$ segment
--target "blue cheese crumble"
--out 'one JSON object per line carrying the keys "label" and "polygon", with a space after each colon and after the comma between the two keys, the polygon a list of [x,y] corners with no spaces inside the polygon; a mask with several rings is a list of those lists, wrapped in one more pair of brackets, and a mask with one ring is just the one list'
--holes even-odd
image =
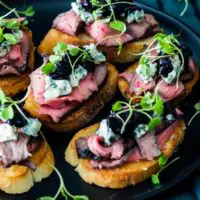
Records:
{"label": "blue cheese crumble", "polygon": [[3,123],[1,124],[0,125],[0,142],[16,141],[18,137],[16,132],[17,132],[16,128],[7,123]]}
{"label": "blue cheese crumble", "polygon": [[157,71],[157,64],[156,62],[154,63],[151,62],[151,60],[147,60],[149,61],[145,62],[145,64],[141,64],[141,62],[137,68],[136,67],[136,72],[144,82],[146,84],[147,84],[152,81],[153,81],[153,77],[156,75]]}
{"label": "blue cheese crumble", "polygon": [[173,68],[173,70],[172,71],[168,73],[167,77],[165,77],[161,76],[164,82],[168,84],[170,84],[177,79],[178,74],[182,72],[184,70],[182,69],[181,68],[181,61],[179,55],[175,55],[171,57],[170,56],[170,60],[172,64]]}
{"label": "blue cheese crumble", "polygon": [[101,121],[99,129],[97,130],[96,134],[103,137],[104,139],[104,143],[109,146],[110,144],[111,146],[111,142],[115,140],[119,139],[119,136],[115,134],[112,130],[108,125],[108,121],[105,119]]}
{"label": "blue cheese crumble", "polygon": [[46,101],[58,98],[58,97],[67,95],[71,93],[73,88],[78,86],[80,81],[86,77],[87,73],[88,73],[86,69],[79,65],[74,71],[74,74],[72,74],[69,76],[69,80],[55,80],[53,79],[49,76],[45,76],[45,91],[43,95]]}
{"label": "blue cheese crumble", "polygon": [[77,67],[74,71],[74,76],[72,73],[70,76],[70,85],[73,87],[75,87],[79,85],[80,80],[81,80],[86,77],[87,73],[87,70],[81,66],[79,64],[78,69]]}
{"label": "blue cheese crumble", "polygon": [[94,21],[95,20],[92,14],[84,9],[81,5],[82,4],[74,2],[72,3],[71,4],[72,8],[75,13],[87,24],[88,24]]}
{"label": "blue cheese crumble", "polygon": [[147,133],[148,129],[148,126],[145,124],[140,124],[134,129],[135,137],[138,138],[139,138],[143,136]]}
{"label": "blue cheese crumble", "polygon": [[91,45],[87,45],[83,46],[88,52],[92,58],[94,60],[95,64],[99,64],[99,63],[107,61],[106,60],[106,58],[102,52],[98,51],[95,44],[89,44]]}
{"label": "blue cheese crumble", "polygon": [[37,137],[38,136],[38,132],[40,131],[42,125],[40,121],[37,119],[29,118],[29,120],[28,124],[21,128],[23,133],[24,133],[29,136]]}
{"label": "blue cheese crumble", "polygon": [[130,23],[135,22],[140,23],[144,18],[144,11],[142,10],[137,10],[133,12],[128,14],[127,19],[127,21],[130,25]]}

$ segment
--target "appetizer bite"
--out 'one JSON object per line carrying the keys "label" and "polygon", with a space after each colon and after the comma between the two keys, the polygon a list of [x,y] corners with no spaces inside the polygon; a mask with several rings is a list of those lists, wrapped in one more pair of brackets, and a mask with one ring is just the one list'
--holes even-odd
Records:
{"label": "appetizer bite", "polygon": [[70,5],[73,7],[67,12],[59,14],[54,21],[52,27],[39,46],[38,50],[41,55],[50,55],[54,46],[55,46],[57,42],[63,42],[70,44],[81,46],[91,43],[97,43],[99,47],[106,55],[109,62],[114,63],[124,63],[131,62],[138,58],[138,57],[132,54],[141,52],[144,48],[152,40],[151,36],[160,30],[158,23],[153,16],[149,14],[145,14],[143,10],[134,4],[132,0],[125,1],[113,0],[78,0]]}
{"label": "appetizer bite", "polygon": [[90,184],[94,184],[101,187],[118,188],[123,188],[130,185],[134,185],[143,181],[159,171],[159,160],[161,159],[166,161],[173,153],[176,148],[184,140],[185,125],[179,110],[175,109],[163,101],[161,97],[156,93],[153,95],[148,92],[145,95],[137,105],[132,105],[131,101],[128,103],[119,101],[114,104],[111,112],[107,119],[103,119],[101,122],[88,127],[80,131],[73,137],[66,150],[65,154],[65,158],[68,163],[76,168],[76,170],[84,181]]}
{"label": "appetizer bite", "polygon": [[0,190],[10,194],[20,194],[29,191],[34,185],[34,183],[39,182],[43,179],[49,177],[53,171],[54,157],[52,151],[48,144],[40,135],[41,123],[36,119],[28,117],[25,114],[21,109],[18,104],[22,103],[23,100],[19,101],[15,101],[8,97],[7,98],[1,89],[0,92],[0,98],[1,102],[0,107]]}
{"label": "appetizer bite", "polygon": [[141,55],[142,55],[139,61],[130,66],[124,73],[120,74],[118,84],[120,90],[122,94],[126,99],[130,99],[135,96],[143,95],[144,92],[157,90],[159,95],[166,101],[169,102],[178,103],[191,93],[193,87],[198,80],[199,75],[197,66],[192,58],[192,52],[190,48],[183,44],[180,44],[173,34],[169,35],[166,35],[162,33],[158,33],[153,37],[154,39],[151,43]]}
{"label": "appetizer bite", "polygon": [[112,99],[116,91],[118,79],[118,73],[114,66],[106,62],[105,56],[97,50],[94,44],[87,45],[82,47],[71,46],[64,43],[58,43],[54,50],[54,54],[48,58],[48,62],[36,70],[31,75],[31,92],[26,101],[24,107],[31,115],[43,121],[46,126],[56,131],[63,132],[76,130],[84,126],[96,116],[104,106],[107,103]]}
{"label": "appetizer bite", "polygon": [[24,18],[20,18],[18,19],[0,19],[0,88],[4,91],[6,95],[13,96],[27,89],[30,82],[29,73],[33,70],[34,64],[34,45],[32,39],[32,34],[30,30],[22,24]]}

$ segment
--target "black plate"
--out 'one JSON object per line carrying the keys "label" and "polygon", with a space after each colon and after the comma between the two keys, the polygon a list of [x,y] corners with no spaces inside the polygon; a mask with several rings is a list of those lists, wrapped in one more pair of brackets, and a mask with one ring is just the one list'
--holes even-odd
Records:
{"label": "black plate", "polygon": [[[179,156],[180,159],[163,172],[161,176],[161,185],[157,186],[153,186],[149,180],[135,186],[136,187],[131,187],[121,190],[115,190],[105,189],[90,185],[83,182],[78,175],[64,160],[64,151],[68,143],[72,136],[72,134],[57,134],[47,130],[43,130],[54,152],[56,160],[56,166],[61,172],[64,178],[69,191],[75,194],[86,194],[93,200],[117,200],[124,199],[128,200],[133,199],[142,199],[147,198],[164,191],[175,185],[191,174],[197,167],[200,163],[200,135],[198,129],[200,129],[200,125],[197,118],[186,131],[186,137],[183,143],[173,157]],[[28,5],[32,4],[35,8],[37,13],[34,19],[30,26],[33,31],[36,44],[37,45],[51,26],[53,20],[58,13],[68,10],[70,6],[70,1],[62,0],[45,0],[41,1],[35,0],[28,0],[23,2],[18,0],[19,1],[12,2],[12,7],[16,7],[20,9],[24,9]],[[196,62],[200,65],[200,56],[198,55],[200,47],[200,38],[191,31],[188,27],[171,17],[147,6],[140,4],[148,13],[153,13],[165,29],[169,32],[178,33],[181,31],[181,39],[193,49]],[[57,176],[54,173],[51,177],[38,184],[28,193],[21,195],[7,195],[0,191],[0,200],[33,200],[39,197],[48,195],[49,196],[55,194],[59,184]],[[200,97],[200,87],[195,89],[196,92],[191,95],[182,106],[183,110],[186,114],[185,117],[187,122],[194,112],[193,105]],[[105,111],[100,113],[95,121],[102,118],[109,109],[111,104],[104,110]],[[42,63],[40,57],[37,58],[37,66]]]}

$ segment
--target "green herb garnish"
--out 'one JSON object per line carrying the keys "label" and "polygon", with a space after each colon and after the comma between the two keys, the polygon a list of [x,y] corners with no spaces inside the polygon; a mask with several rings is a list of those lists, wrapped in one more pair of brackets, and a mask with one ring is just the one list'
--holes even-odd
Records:
{"label": "green herb garnish", "polygon": [[[149,123],[147,124],[148,128],[149,132],[150,131],[154,130],[157,126],[161,124],[161,118],[164,111],[164,102],[162,98],[158,95],[157,90],[153,95],[149,92],[145,93],[145,95],[143,96],[137,96],[132,98],[129,102],[129,103],[121,101],[117,101],[114,105],[113,103],[112,109],[116,114],[120,116],[121,115],[124,113],[129,112],[129,114],[127,118],[123,123],[121,130],[121,135],[125,131],[126,127],[134,112],[137,112],[142,114],[148,118],[149,119]],[[140,102],[136,104],[133,105],[132,102],[135,99],[140,99]]]}
{"label": "green herb garnish", "polygon": [[1,6],[8,10],[13,12],[17,18],[20,18],[20,15],[18,14],[21,14],[28,17],[32,17],[35,13],[35,11],[33,7],[31,6],[30,6],[24,11],[17,11],[17,10],[10,7],[4,3],[2,2],[4,1],[0,1],[0,6]]}
{"label": "green herb garnish", "polygon": [[14,106],[25,119],[29,122],[29,120],[24,114],[18,105],[19,104],[23,102],[27,96],[29,92],[29,89],[27,93],[27,94],[23,99],[15,101],[16,100],[12,100],[9,96],[8,98],[3,91],[4,90],[0,90],[0,118],[3,122],[4,121],[10,120],[14,118],[14,114],[13,107]]}
{"label": "green herb garnish", "polygon": [[178,157],[173,160],[167,164],[168,159],[162,154],[161,155],[158,160],[158,163],[160,167],[160,170],[156,173],[151,176],[151,180],[154,185],[159,185],[160,183],[160,181],[159,176],[161,172],[172,164],[179,159],[181,158],[179,157]]}
{"label": "green herb garnish", "polygon": [[49,75],[49,74],[54,72],[56,68],[54,64],[50,62],[49,62],[42,67],[42,72],[47,75]]}
{"label": "green herb garnish", "polygon": [[55,200],[59,198],[60,196],[62,197],[66,200],[70,199],[68,198],[75,200],[88,200],[90,199],[86,196],[82,195],[77,195],[75,196],[69,193],[69,192],[66,188],[63,178],[61,174],[58,170],[58,169],[53,166],[52,166],[54,170],[58,176],[60,181],[60,185],[58,190],[54,197],[46,196],[38,198],[37,200]]}
{"label": "green herb garnish", "polygon": [[196,116],[200,114],[200,102],[199,102],[195,104],[194,107],[196,111],[194,115],[193,115],[188,123],[188,127],[190,125],[195,118]]}

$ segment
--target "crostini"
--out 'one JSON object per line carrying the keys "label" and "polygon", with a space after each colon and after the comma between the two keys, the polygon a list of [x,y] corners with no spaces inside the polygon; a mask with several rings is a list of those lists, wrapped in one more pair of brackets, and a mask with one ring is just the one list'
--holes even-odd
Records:
{"label": "crostini", "polygon": [[72,9],[67,12],[59,14],[54,21],[52,27],[43,40],[38,48],[38,52],[42,55],[50,55],[54,46],[59,42],[64,42],[66,43],[80,46],[92,43],[97,43],[99,48],[105,53],[108,61],[112,63],[125,63],[132,62],[138,58],[135,54],[141,52],[145,47],[152,40],[151,36],[160,31],[159,24],[152,15],[143,13],[145,12],[133,3],[132,0],[125,1],[111,0],[113,1],[101,0],[90,1],[88,0],[77,0],[71,4]]}
{"label": "crostini", "polygon": [[119,101],[114,104],[111,112],[107,119],[103,119],[100,123],[95,124],[81,130],[73,137],[66,150],[65,154],[65,158],[68,163],[74,167],[84,181],[90,184],[94,184],[101,187],[115,188],[122,188],[139,183],[149,178],[155,173],[159,171],[159,164],[158,160],[162,157],[166,160],[171,156],[178,145],[181,144],[184,138],[185,126],[181,112],[173,108],[166,103],[156,94],[152,95],[149,91],[138,105]]}
{"label": "crostini", "polygon": [[30,190],[34,185],[34,183],[40,182],[41,180],[50,176],[53,171],[54,161],[54,157],[51,149],[47,142],[40,136],[40,132],[41,124],[38,120],[33,118],[27,117],[19,106],[20,101],[14,101],[8,97],[0,90],[1,101],[0,122],[0,190],[10,194],[19,194],[24,193]]}
{"label": "crostini", "polygon": [[32,34],[30,30],[26,27],[22,25],[24,18],[20,18],[18,19],[1,19],[0,22],[0,88],[4,91],[6,95],[13,96],[27,89],[30,82],[29,73],[33,70],[34,66],[34,45],[32,39]]}
{"label": "crostini", "polygon": [[153,91],[157,90],[159,94],[164,100],[168,102],[172,102],[176,104],[181,102],[184,98],[190,94],[195,84],[198,80],[199,76],[198,68],[191,56],[192,56],[192,51],[186,45],[180,44],[173,34],[169,35],[166,35],[162,33],[159,33],[154,36],[154,40],[146,49],[141,55],[140,60],[129,67],[124,73],[120,74],[118,84],[120,90],[122,94],[127,100],[139,95],[143,95],[147,91]]}
{"label": "crostini", "polygon": [[104,55],[96,49],[95,44],[86,45],[82,47],[71,46],[64,43],[58,43],[54,50],[54,54],[48,58],[48,62],[39,68],[30,75],[31,79],[31,92],[26,101],[24,107],[31,115],[43,121],[45,125],[55,131],[62,132],[74,131],[84,126],[91,121],[114,96],[117,88],[118,76],[118,72],[113,65],[107,63]]}

